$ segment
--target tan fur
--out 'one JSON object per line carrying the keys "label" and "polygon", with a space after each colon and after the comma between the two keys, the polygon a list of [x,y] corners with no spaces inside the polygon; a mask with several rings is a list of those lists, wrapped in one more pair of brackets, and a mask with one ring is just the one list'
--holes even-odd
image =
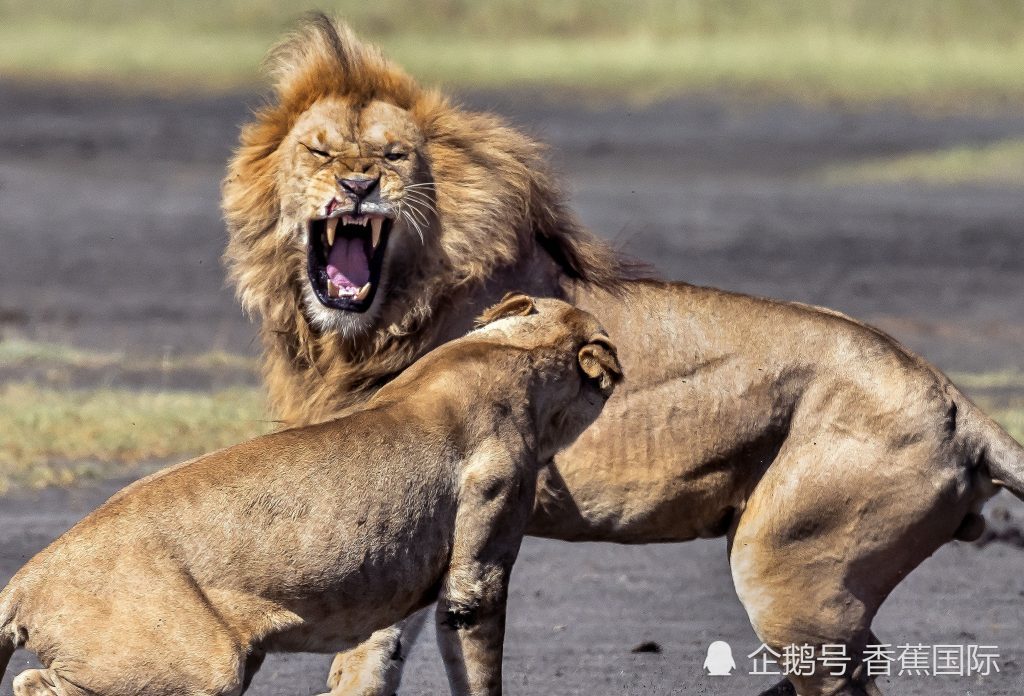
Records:
{"label": "tan fur", "polygon": [[363,409],[324,424],[283,431],[216,452],[149,477],[122,491],[25,565],[0,595],[0,642],[6,653],[19,644],[38,654],[46,669],[26,671],[15,682],[15,695],[182,696],[242,693],[267,651],[330,651],[352,646],[437,598],[439,630],[450,667],[453,694],[500,694],[506,585],[531,508],[538,467],[595,419],[621,371],[615,360],[597,375],[581,368],[582,356],[611,344],[593,317],[562,302],[516,296],[505,301],[530,310],[528,317],[493,311],[494,322],[431,353],[374,396]]}
{"label": "tan fur", "polygon": [[[631,279],[632,269],[578,226],[549,174],[537,144],[489,116],[468,113],[417,87],[344,29],[321,19],[308,27],[277,83],[277,100],[246,128],[225,189],[225,207],[232,235],[227,257],[241,299],[260,317],[272,408],[284,418],[307,422],[364,399],[432,345],[470,330],[476,313],[511,289],[568,299],[593,312],[613,334],[629,377],[597,421],[542,474],[530,533],[557,538],[643,543],[728,535],[734,580],[758,636],[779,651],[789,643],[842,643],[853,657],[872,637],[869,625],[881,603],[901,578],[944,542],[978,533],[980,504],[995,491],[993,474],[1020,495],[1024,490],[1024,450],[966,399],[941,373],[877,330],[831,311],[684,285]],[[402,264],[410,284],[375,300],[378,321],[361,333],[315,329],[299,300],[305,280],[292,261],[295,239],[273,234],[281,223],[282,194],[269,183],[282,165],[276,154],[286,132],[318,98],[370,94],[396,106],[419,130],[438,196],[425,253]],[[337,695],[391,696],[401,669],[385,657],[400,643],[400,629],[377,635],[376,650],[337,657],[330,676]],[[855,659],[844,675],[794,678],[801,695],[877,693]],[[374,67],[352,72],[352,63]],[[335,317],[342,328],[353,318]]]}

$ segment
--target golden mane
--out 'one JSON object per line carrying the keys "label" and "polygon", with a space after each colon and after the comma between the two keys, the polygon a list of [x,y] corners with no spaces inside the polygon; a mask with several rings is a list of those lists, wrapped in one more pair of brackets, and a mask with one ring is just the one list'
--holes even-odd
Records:
{"label": "golden mane", "polygon": [[[543,250],[566,278],[613,289],[631,273],[631,265],[581,226],[565,205],[563,193],[548,170],[542,146],[493,115],[462,111],[436,90],[423,89],[375,48],[359,41],[347,26],[318,14],[311,17],[271,53],[268,62],[274,85],[269,100],[241,130],[240,146],[231,160],[223,188],[223,210],[229,235],[225,262],[243,308],[260,319],[264,348],[264,370],[274,414],[292,422],[308,422],[365,395],[388,380],[431,347],[439,314],[453,295],[481,285],[497,271]],[[381,100],[406,110],[425,136],[424,156],[434,182],[440,256],[433,268],[409,269],[420,276],[415,294],[394,300],[404,303],[401,317],[357,339],[318,332],[303,313],[301,285],[305,259],[282,241],[290,221],[282,219],[278,174],[282,159],[278,149],[299,117],[320,99],[342,95],[360,103]]]}

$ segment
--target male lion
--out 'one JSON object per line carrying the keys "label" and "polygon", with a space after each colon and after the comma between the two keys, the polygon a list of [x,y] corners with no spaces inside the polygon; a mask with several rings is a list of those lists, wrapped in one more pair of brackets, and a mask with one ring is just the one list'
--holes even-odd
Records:
{"label": "male lion", "polygon": [[[244,129],[224,187],[223,204],[230,236],[226,259],[242,304],[261,319],[265,376],[274,412],[289,422],[310,422],[367,397],[434,345],[470,330],[474,314],[510,289],[567,299],[593,312],[616,338],[629,379],[594,424],[543,472],[529,533],[562,539],[644,543],[726,536],[735,586],[759,638],[780,653],[786,644],[844,644],[852,659],[844,673],[792,676],[796,691],[801,694],[877,694],[858,657],[873,640],[871,620],[897,582],[945,542],[981,533],[980,506],[1003,485],[1024,494],[1024,449],[961,394],[943,374],[876,329],[826,309],[637,278],[628,265],[577,223],[549,173],[538,145],[492,116],[465,112],[415,82],[344,28],[319,16],[277,50],[275,98]],[[403,660],[398,626],[336,660],[330,679],[335,694],[393,694]]]}
{"label": "male lion", "polygon": [[173,467],[127,487],[27,563],[0,594],[0,678],[16,646],[36,651],[47,668],[24,671],[14,682],[15,696],[236,696],[245,691],[267,652],[332,651],[351,646],[436,599],[438,628],[454,694],[501,694],[501,663],[507,583],[532,506],[538,468],[593,421],[621,376],[613,346],[593,316],[560,301],[515,295],[487,312],[481,329],[432,351],[353,413],[325,423],[281,431]]}

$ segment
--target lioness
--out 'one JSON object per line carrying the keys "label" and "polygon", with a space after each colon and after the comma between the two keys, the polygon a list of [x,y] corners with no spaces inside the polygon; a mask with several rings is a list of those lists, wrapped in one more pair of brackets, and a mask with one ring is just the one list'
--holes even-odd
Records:
{"label": "lioness", "polygon": [[[854,659],[874,639],[870,625],[881,603],[902,578],[943,543],[980,534],[979,508],[1002,485],[1024,493],[1024,450],[979,410],[938,371],[874,328],[828,310],[637,277],[636,269],[576,223],[536,143],[492,116],[465,112],[414,81],[342,27],[320,16],[276,51],[275,96],[244,129],[224,186],[223,205],[230,235],[226,260],[243,306],[261,318],[265,376],[276,416],[305,423],[367,398],[427,350],[470,329],[475,313],[510,289],[568,299],[592,311],[615,337],[630,380],[587,431],[543,471],[529,533],[564,539],[634,543],[678,541],[726,535],[735,586],[759,638],[780,653],[787,644],[843,644]],[[393,628],[335,662],[330,679],[335,694],[391,696],[398,684],[402,662],[401,628]],[[792,678],[800,695],[878,693],[857,658],[842,675],[817,672]]]}
{"label": "lioness", "polygon": [[48,668],[23,672],[13,683],[16,696],[228,696],[244,692],[268,651],[332,651],[352,645],[434,600],[453,694],[500,694],[506,587],[531,507],[538,467],[592,421],[622,375],[611,342],[593,317],[558,300],[511,296],[482,317],[483,328],[433,351],[375,395],[363,409],[322,424],[278,432],[170,468],[126,488],[27,563],[0,594],[0,677],[16,646],[32,649]]}

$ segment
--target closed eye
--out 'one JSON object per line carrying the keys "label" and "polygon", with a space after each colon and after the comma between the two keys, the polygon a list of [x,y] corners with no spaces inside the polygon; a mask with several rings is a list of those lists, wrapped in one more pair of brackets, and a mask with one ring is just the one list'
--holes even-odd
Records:
{"label": "closed eye", "polygon": [[392,162],[406,159],[408,157],[407,153],[399,151],[391,151],[384,155],[385,159]]}
{"label": "closed eye", "polygon": [[312,154],[316,156],[325,158],[330,157],[330,153],[326,151],[319,149],[313,147],[305,143],[300,143],[305,148]]}

